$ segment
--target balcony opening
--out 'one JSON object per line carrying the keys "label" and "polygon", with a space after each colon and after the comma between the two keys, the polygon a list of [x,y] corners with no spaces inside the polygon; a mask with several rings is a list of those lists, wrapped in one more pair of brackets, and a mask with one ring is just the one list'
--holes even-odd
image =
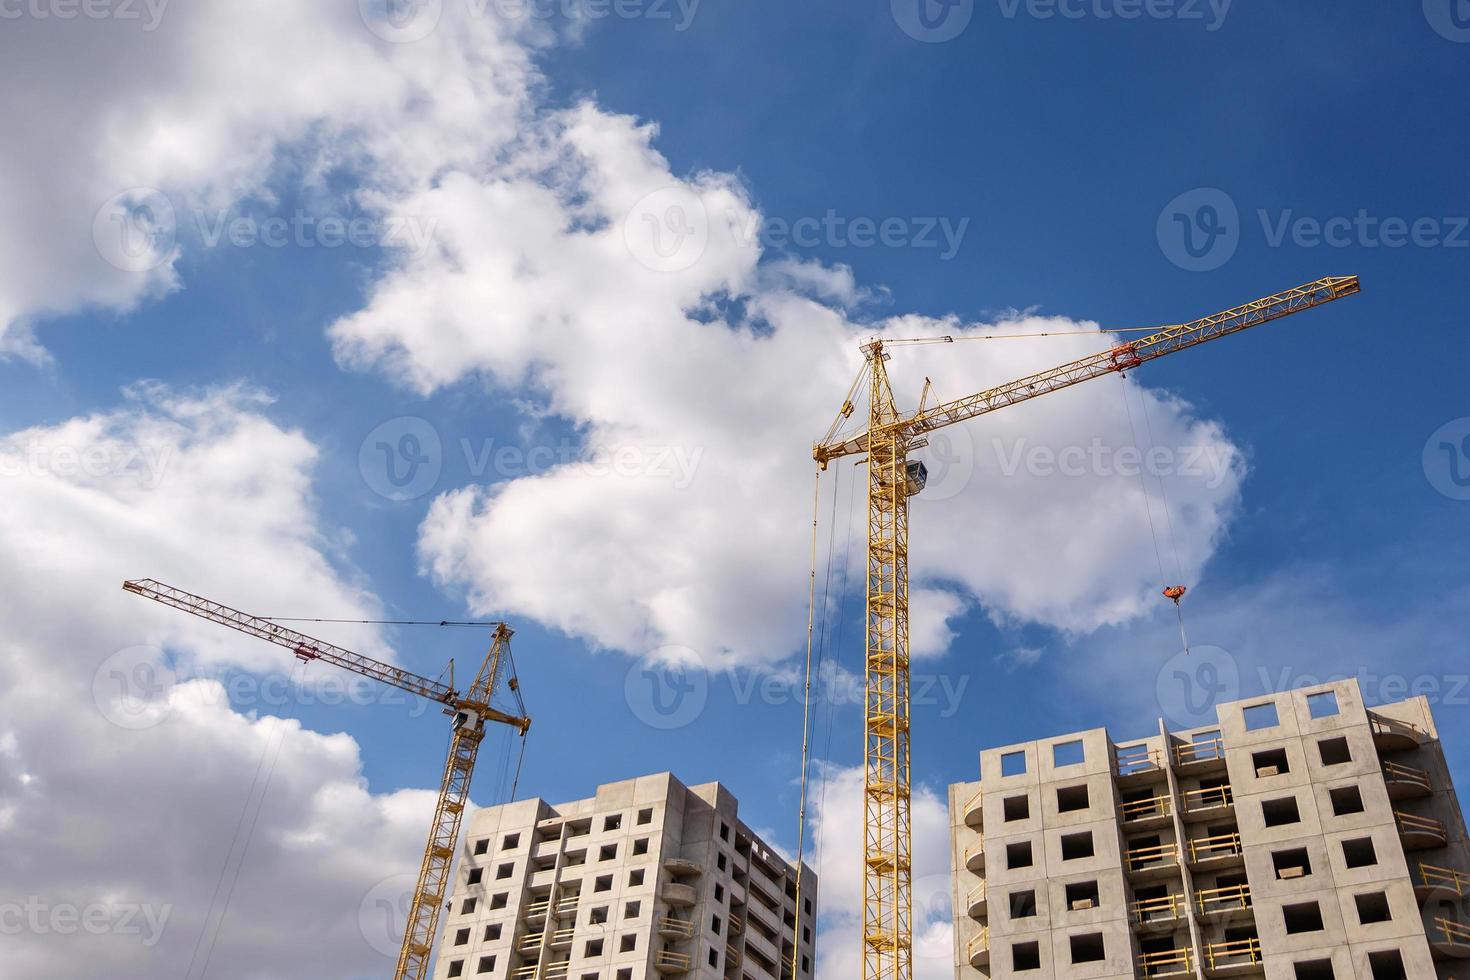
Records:
{"label": "balcony opening", "polygon": [[1285,774],[1290,771],[1287,754],[1284,748],[1279,748],[1252,753],[1252,759],[1255,775],[1259,778],[1265,778]]}
{"label": "balcony opening", "polygon": [[1342,841],[1342,848],[1346,867],[1355,868],[1372,866],[1377,864],[1376,852],[1372,837],[1347,840]]}
{"label": "balcony opening", "polygon": [[1369,953],[1368,958],[1372,980],[1407,980],[1407,975],[1400,950],[1395,949]]}
{"label": "balcony opening", "polygon": [[1242,709],[1245,730],[1250,731],[1257,731],[1279,726],[1279,720],[1276,706],[1274,702],[1266,702],[1266,703],[1248,706]]}
{"label": "balcony opening", "polygon": [[1286,934],[1293,935],[1324,930],[1324,924],[1319,904],[1314,901],[1284,906],[1282,910]]}
{"label": "balcony opening", "polygon": [[1272,852],[1272,860],[1277,880],[1287,880],[1305,877],[1311,875],[1311,867],[1308,852],[1305,847]]}
{"label": "balcony opening", "polygon": [[1039,942],[1026,942],[1014,944],[1012,948],[1013,971],[1018,972],[1040,969],[1041,965]]}
{"label": "balcony opening", "polygon": [[1087,784],[1057,789],[1058,810],[1062,813],[1082,811],[1089,809],[1089,794]]}
{"label": "balcony opening", "polygon": [[1002,806],[1004,821],[1011,822],[1029,819],[1029,795],[1020,795],[1003,799]]}
{"label": "balcony opening", "polygon": [[1217,875],[1213,886],[1218,889],[1234,888],[1240,886],[1248,885],[1248,877],[1243,873],[1230,873]]}
{"label": "balcony opening", "polygon": [[1300,817],[1297,802],[1294,796],[1291,796],[1263,801],[1261,806],[1264,823],[1266,827],[1273,827],[1299,823]]}
{"label": "balcony opening", "polygon": [[1034,890],[1027,890],[1010,893],[1008,900],[1010,916],[1013,920],[1034,917],[1037,913],[1036,894]]}
{"label": "balcony opening", "polygon": [[1124,820],[1140,820],[1165,815],[1164,803],[1166,798],[1158,795],[1156,790],[1144,789],[1123,794],[1120,801]]}
{"label": "balcony opening", "polygon": [[1295,980],[1337,980],[1330,958],[1294,963],[1294,972]]}
{"label": "balcony opening", "polygon": [[1352,759],[1351,751],[1347,740],[1344,736],[1320,741],[1318,745],[1323,766],[1332,766],[1350,763]]}
{"label": "balcony opening", "polygon": [[1392,917],[1389,903],[1385,891],[1356,895],[1355,902],[1360,923],[1364,925],[1391,921]]}
{"label": "balcony opening", "polygon": [[1065,897],[1068,909],[1072,911],[1088,910],[1097,908],[1100,902],[1098,881],[1068,883],[1065,887]]}
{"label": "balcony opening", "polygon": [[1001,754],[1001,776],[1006,777],[1024,774],[1027,770],[1025,751],[1019,751]]}
{"label": "balcony opening", "polygon": [[1223,758],[1223,749],[1221,743],[1221,732],[1216,729],[1192,734],[1188,749],[1181,758],[1181,762],[1185,761],[1196,762],[1210,761]]}
{"label": "balcony opening", "polygon": [[1329,795],[1334,815],[1343,816],[1364,812],[1365,807],[1358,786],[1354,785],[1330,790]]}
{"label": "balcony opening", "polygon": [[1083,763],[1085,759],[1084,743],[1080,740],[1067,741],[1053,745],[1054,766],[1059,768]]}
{"label": "balcony opening", "polygon": [[1017,869],[1029,867],[1033,865],[1032,844],[1028,841],[1009,844],[1006,847],[1007,869]]}
{"label": "balcony opening", "polygon": [[1095,853],[1092,833],[1089,831],[1061,836],[1061,855],[1063,861],[1082,859],[1092,857]]}
{"label": "balcony opening", "polygon": [[1330,690],[1306,695],[1306,699],[1310,718],[1317,719],[1339,715],[1340,710],[1335,692]]}
{"label": "balcony opening", "polygon": [[1100,932],[1091,934],[1070,936],[1071,963],[1077,964],[1102,961],[1106,957],[1103,936]]}

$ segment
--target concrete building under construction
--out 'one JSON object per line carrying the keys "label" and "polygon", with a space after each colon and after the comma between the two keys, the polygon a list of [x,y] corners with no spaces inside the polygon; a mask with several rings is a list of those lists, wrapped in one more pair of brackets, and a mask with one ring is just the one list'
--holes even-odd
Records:
{"label": "concrete building under construction", "polygon": [[1419,980],[1470,975],[1470,920],[1465,913],[1470,880],[1465,828],[1428,703],[1423,697],[1367,709],[1357,683],[1350,680],[1220,705],[1214,726],[1173,732],[1160,720],[1157,735],[1117,744],[1101,728],[981,752],[979,781],[950,786],[957,978],[1052,978],[1263,977],[1274,980]]}
{"label": "concrete building under construction", "polygon": [[645,980],[656,977],[768,980],[810,980],[814,962],[818,876],[804,865],[799,903],[794,869],[739,820],[737,799],[718,782],[687,788],[668,772],[599,786],[593,798],[557,805],[534,799],[479,810],[470,819],[452,893],[437,942],[436,978],[476,977],[485,980]]}

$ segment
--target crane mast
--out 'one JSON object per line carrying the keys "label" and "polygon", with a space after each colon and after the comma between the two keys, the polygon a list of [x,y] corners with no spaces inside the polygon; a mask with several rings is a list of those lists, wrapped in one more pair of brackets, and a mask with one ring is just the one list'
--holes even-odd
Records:
{"label": "crane mast", "polygon": [[468,691],[462,694],[450,686],[296,631],[268,619],[255,616],[150,579],[124,581],[124,590],[286,648],[304,662],[321,660],[442,704],[455,723],[426,848],[414,894],[393,980],[423,980],[427,975],[439,916],[449,889],[449,878],[479,747],[485,736],[485,722],[494,722],[518,729],[523,736],[530,727],[530,717],[514,715],[493,708],[490,703],[509,659],[509,642],[514,632],[504,623],[496,624],[490,650]]}
{"label": "crane mast", "polygon": [[868,477],[864,755],[864,901],[862,934],[864,980],[912,980],[912,909],[908,535],[908,498],[922,490],[927,475],[922,463],[908,460],[908,451],[921,445],[926,433],[1100,377],[1121,373],[1156,359],[1360,292],[1358,276],[1324,278],[1184,324],[1167,326],[1143,338],[990,389],[904,414],[897,409],[887,371],[885,343],[877,338],[862,345],[869,391],[867,428],[856,435],[838,439],[833,435],[856,408],[846,401],[825,442],[814,446],[813,457],[823,469],[835,458],[866,454]]}

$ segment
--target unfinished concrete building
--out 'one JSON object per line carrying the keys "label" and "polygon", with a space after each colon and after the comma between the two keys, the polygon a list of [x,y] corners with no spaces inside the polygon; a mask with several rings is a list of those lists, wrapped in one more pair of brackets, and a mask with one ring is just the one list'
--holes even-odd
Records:
{"label": "unfinished concrete building", "polygon": [[1161,720],[1156,736],[1117,744],[1101,729],[983,751],[980,781],[950,786],[957,980],[979,977],[1051,980],[1055,978],[1264,977],[1270,980],[1422,980],[1470,977],[1470,879],[1465,828],[1427,700],[1421,697],[1367,709],[1355,680],[1222,704],[1213,727],[1171,732]]}
{"label": "unfinished concrete building", "polygon": [[658,976],[703,980],[809,980],[813,971],[817,876],[804,865],[799,909],[794,869],[738,819],[736,799],[718,782],[689,788],[667,773],[601,785],[593,798],[555,806],[537,798],[477,811],[470,821],[437,943],[436,978],[474,977],[478,980],[647,980]]}

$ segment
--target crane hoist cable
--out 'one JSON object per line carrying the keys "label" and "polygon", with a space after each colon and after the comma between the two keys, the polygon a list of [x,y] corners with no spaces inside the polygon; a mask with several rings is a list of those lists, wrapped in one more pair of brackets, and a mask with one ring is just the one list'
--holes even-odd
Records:
{"label": "crane hoist cable", "polygon": [[[831,646],[834,661],[833,676],[835,681],[842,666],[843,636],[846,619],[845,613],[848,596],[848,580],[852,541],[852,518],[858,481],[854,478],[850,482],[843,538],[844,542],[841,570],[838,577],[839,588],[835,630]],[[825,813],[826,794],[828,785],[834,724],[841,700],[835,696],[830,698],[826,707],[826,728],[821,759],[823,766],[820,773],[820,787],[818,791],[818,811]],[[815,844],[817,865],[821,866],[826,837],[825,825],[820,825]],[[835,483],[840,485],[842,472],[839,468]],[[837,488],[834,484],[834,505]],[[835,536],[835,517],[832,530]]]}
{"label": "crane hoist cable", "polygon": [[[1175,605],[1183,652],[1188,657],[1190,650],[1182,609],[1182,600],[1189,588],[1182,584],[1169,585],[1164,567],[1157,529],[1153,519],[1149,492],[1145,476],[1146,466],[1141,463],[1138,474],[1143,501],[1162,585],[1162,595]],[[1124,403],[1135,450],[1140,452],[1141,460],[1150,459],[1155,445],[1145,397],[1140,394],[1142,402],[1140,410],[1144,420],[1148,443],[1146,455],[1139,443],[1138,430],[1134,419],[1125,376],[1120,373]],[[1167,493],[1162,475],[1159,475],[1160,498],[1168,529],[1172,556],[1179,578],[1175,581],[1183,581],[1183,571],[1169,509]]]}
{"label": "crane hoist cable", "polygon": [[[805,651],[805,667],[801,749],[800,760],[801,766],[798,811],[798,835],[795,862],[795,879],[796,903],[799,911],[802,896],[807,794],[809,769],[812,668],[814,645],[818,532],[820,509],[821,467],[817,467],[814,474],[810,545],[809,596]],[[793,957],[800,946],[800,914],[793,925]],[[834,423],[832,432],[838,424]]]}

